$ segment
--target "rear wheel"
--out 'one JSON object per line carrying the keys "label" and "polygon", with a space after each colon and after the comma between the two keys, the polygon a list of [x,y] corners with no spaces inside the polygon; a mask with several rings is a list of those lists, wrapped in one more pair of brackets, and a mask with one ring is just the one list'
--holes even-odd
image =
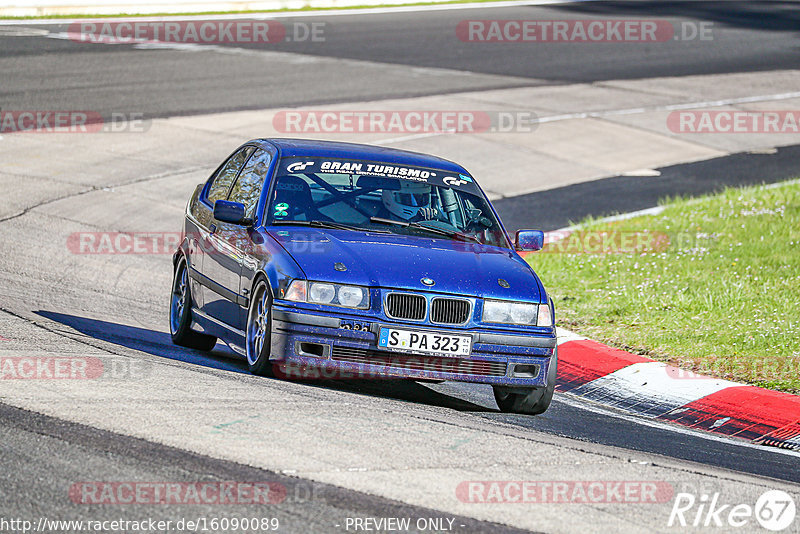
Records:
{"label": "rear wheel", "polygon": [[246,335],[246,353],[249,370],[254,374],[264,376],[273,376],[273,364],[269,361],[271,342],[271,312],[272,298],[266,283],[262,278],[257,284],[253,292],[248,315]]}
{"label": "rear wheel", "polygon": [[193,331],[191,327],[192,316],[191,307],[192,300],[190,287],[188,283],[188,272],[185,259],[181,257],[175,270],[170,301],[170,331],[173,344],[209,352],[215,345],[218,338]]}
{"label": "rear wheel", "polygon": [[502,412],[535,415],[543,413],[548,409],[553,397],[557,373],[557,347],[552,357],[547,376],[547,386],[539,388],[531,388],[526,391],[519,388],[512,388],[500,386],[494,386],[494,395],[498,406]]}

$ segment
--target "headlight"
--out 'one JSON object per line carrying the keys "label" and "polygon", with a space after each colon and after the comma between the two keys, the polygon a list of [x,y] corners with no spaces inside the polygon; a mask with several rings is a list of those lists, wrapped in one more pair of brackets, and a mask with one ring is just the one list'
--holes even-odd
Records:
{"label": "headlight", "polygon": [[319,282],[307,282],[303,280],[294,280],[289,287],[284,298],[291,301],[338,306],[361,309],[369,309],[369,293],[367,289],[362,287]]}
{"label": "headlight", "polygon": [[545,304],[537,304],[492,300],[485,300],[484,303],[482,318],[483,322],[509,324],[541,326],[552,326],[552,320],[550,313],[549,305]]}
{"label": "headlight", "polygon": [[323,304],[329,304],[333,302],[336,296],[336,289],[333,284],[319,283],[312,283],[308,292],[308,302]]}
{"label": "headlight", "polygon": [[339,286],[338,291],[338,298],[339,302],[342,306],[355,308],[368,307],[368,296],[367,292],[364,288],[352,286]]}

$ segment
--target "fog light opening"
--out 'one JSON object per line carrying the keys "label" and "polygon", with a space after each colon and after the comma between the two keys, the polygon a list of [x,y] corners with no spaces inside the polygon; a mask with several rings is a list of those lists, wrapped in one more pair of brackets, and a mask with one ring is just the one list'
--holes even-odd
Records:
{"label": "fog light opening", "polygon": [[514,364],[512,371],[512,376],[516,378],[536,378],[538,375],[540,370],[540,366],[535,364]]}
{"label": "fog light opening", "polygon": [[326,354],[326,350],[327,346],[319,343],[300,342],[298,348],[298,353],[302,356],[315,357],[320,358],[324,358]]}

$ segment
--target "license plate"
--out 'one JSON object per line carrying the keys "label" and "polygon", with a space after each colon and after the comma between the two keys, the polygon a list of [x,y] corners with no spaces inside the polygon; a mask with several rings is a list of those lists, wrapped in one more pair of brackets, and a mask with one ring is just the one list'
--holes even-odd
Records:
{"label": "license plate", "polygon": [[381,328],[378,346],[389,349],[408,352],[432,354],[447,356],[470,356],[472,336],[455,335],[421,331],[416,331],[388,328]]}

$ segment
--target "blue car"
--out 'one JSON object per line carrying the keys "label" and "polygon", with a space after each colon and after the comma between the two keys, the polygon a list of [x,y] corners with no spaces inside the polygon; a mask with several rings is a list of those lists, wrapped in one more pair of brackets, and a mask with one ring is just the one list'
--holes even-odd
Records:
{"label": "blue car", "polygon": [[219,339],[245,358],[253,374],[303,377],[309,369],[321,370],[323,378],[405,378],[426,381],[447,380],[491,384],[501,411],[537,415],[549,408],[558,366],[553,304],[536,274],[517,252],[540,250],[544,237],[542,231],[520,230],[512,244],[486,195],[466,169],[448,160],[412,152],[358,144],[294,139],[257,139],[243,145],[218,167],[205,184],[198,185],[187,205],[183,239],[174,256],[174,272],[170,308],[170,330],[174,344],[209,351]]}

